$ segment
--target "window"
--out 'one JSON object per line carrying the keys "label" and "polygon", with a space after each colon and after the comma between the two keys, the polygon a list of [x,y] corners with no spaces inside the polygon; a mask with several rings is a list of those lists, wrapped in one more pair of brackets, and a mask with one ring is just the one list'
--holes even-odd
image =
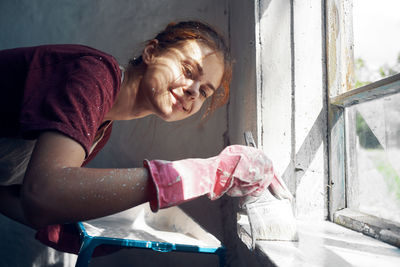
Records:
{"label": "window", "polygon": [[[398,1],[376,1],[344,0],[342,1],[327,1],[327,45],[329,105],[330,163],[330,192],[329,205],[330,219],[337,223],[397,246],[400,245],[400,85],[400,63],[398,41],[393,27],[399,28],[400,18],[391,16],[391,11],[400,9]],[[368,29],[369,33],[363,40],[364,28]],[[369,12],[378,15],[371,19]]]}
{"label": "window", "polygon": [[353,0],[353,24],[354,46],[355,79],[354,86],[356,88],[392,75],[400,72],[400,35],[392,33],[398,32],[400,27],[400,18],[398,14],[400,7],[399,1],[395,0],[385,0],[381,1],[371,0]]}

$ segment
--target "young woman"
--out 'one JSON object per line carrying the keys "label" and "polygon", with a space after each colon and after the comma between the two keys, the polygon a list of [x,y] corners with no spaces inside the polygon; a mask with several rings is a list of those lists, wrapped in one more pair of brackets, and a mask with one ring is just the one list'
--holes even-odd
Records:
{"label": "young woman", "polygon": [[228,50],[222,37],[214,29],[202,23],[189,21],[169,25],[146,45],[140,57],[132,60],[124,71],[112,56],[89,47],[74,45],[54,45],[15,49],[0,51],[0,116],[2,123],[0,132],[2,151],[0,166],[0,212],[17,221],[38,229],[57,224],[63,224],[106,216],[149,201],[153,211],[180,203],[205,194],[214,200],[225,193],[235,196],[258,196],[274,179],[271,164],[261,151],[239,146],[228,147],[219,156],[209,159],[190,159],[177,162],[155,161],[144,161],[144,168],[120,169],[97,169],[84,167],[106,143],[110,134],[113,121],[137,119],[153,114],[167,121],[182,120],[198,112],[207,98],[211,98],[208,113],[227,101],[231,72],[231,63]]}

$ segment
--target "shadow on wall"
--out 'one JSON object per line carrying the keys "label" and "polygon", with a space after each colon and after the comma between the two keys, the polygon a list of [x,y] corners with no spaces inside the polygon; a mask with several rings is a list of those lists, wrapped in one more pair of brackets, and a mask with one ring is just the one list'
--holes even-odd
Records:
{"label": "shadow on wall", "polygon": [[299,149],[294,157],[294,163],[289,164],[282,175],[284,180],[288,179],[293,169],[295,170],[297,181],[299,182],[309,168],[311,164],[315,157],[316,153],[321,145],[322,144],[326,145],[326,136],[325,132],[326,124],[326,109],[322,109]]}
{"label": "shadow on wall", "polygon": [[259,2],[259,17],[262,18],[267,11],[272,1],[273,0],[262,0],[260,1]]}
{"label": "shadow on wall", "polygon": [[[327,116],[326,108],[323,108],[315,121],[296,154],[292,156],[293,159],[287,167],[281,177],[286,181],[294,180],[296,185],[295,192],[293,192],[296,199],[297,212],[299,216],[318,216],[314,218],[324,219],[327,215],[328,191],[328,161],[327,156],[323,156],[323,164],[322,169],[312,170],[310,167],[322,145],[324,151],[323,151],[322,155],[328,155],[327,146],[327,138],[326,133],[327,123],[326,114]],[[308,176],[306,180],[304,176],[311,171],[311,172],[318,171],[317,175]],[[318,179],[324,179],[322,181]]]}

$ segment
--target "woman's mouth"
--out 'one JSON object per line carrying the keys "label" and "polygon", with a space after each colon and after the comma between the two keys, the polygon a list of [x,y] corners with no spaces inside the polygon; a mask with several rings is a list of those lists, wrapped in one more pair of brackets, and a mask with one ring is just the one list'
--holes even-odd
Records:
{"label": "woman's mouth", "polygon": [[171,94],[172,98],[172,101],[173,105],[176,105],[184,111],[186,112],[189,110],[185,108],[182,102],[181,98],[174,93],[173,89],[170,88],[169,90]]}

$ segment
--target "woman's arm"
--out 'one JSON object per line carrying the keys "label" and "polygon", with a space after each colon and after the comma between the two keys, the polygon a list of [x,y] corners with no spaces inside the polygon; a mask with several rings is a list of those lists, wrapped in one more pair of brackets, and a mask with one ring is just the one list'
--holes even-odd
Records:
{"label": "woman's arm", "polygon": [[81,145],[72,139],[58,132],[44,132],[38,139],[29,164],[25,177],[21,193],[22,206],[26,219],[37,228],[52,224],[73,222],[101,217],[115,213],[149,201],[151,196],[155,196],[154,186],[146,168],[122,169],[97,169],[80,167],[84,159],[85,153]]}

